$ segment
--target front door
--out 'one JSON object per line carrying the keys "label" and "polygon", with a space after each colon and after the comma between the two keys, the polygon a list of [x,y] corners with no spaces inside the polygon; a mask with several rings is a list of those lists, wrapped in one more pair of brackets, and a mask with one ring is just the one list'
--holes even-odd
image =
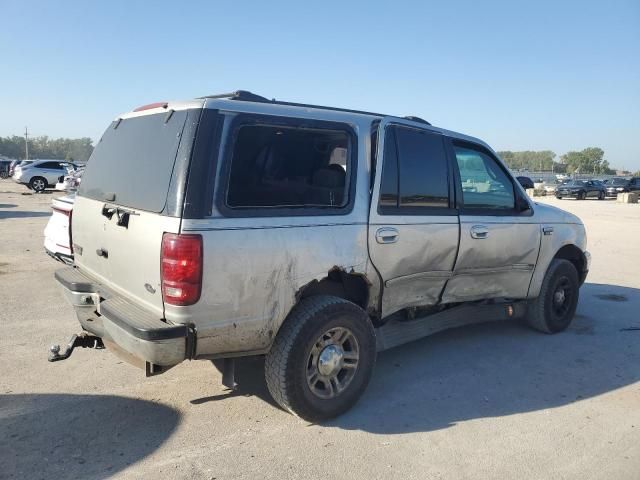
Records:
{"label": "front door", "polygon": [[456,184],[460,201],[460,247],[452,277],[447,284],[442,299],[443,303],[459,302],[493,298],[526,298],[540,246],[540,225],[535,222],[531,209],[523,211],[516,200],[522,193],[506,170],[487,148],[473,143],[451,140],[450,150],[455,158]]}
{"label": "front door", "polygon": [[452,201],[453,179],[447,158],[444,137],[440,134],[413,122],[382,121],[379,128],[377,169],[371,206],[368,240],[371,259],[383,280],[382,309],[383,317],[409,306],[426,306],[438,303],[444,287],[452,274],[458,246],[459,226],[458,217]]}

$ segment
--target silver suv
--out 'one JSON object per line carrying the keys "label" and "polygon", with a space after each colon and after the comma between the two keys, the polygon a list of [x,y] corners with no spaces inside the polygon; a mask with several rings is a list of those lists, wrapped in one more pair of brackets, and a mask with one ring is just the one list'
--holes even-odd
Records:
{"label": "silver suv", "polygon": [[571,322],[589,266],[584,225],[577,217],[561,210],[532,202],[492,149],[479,139],[434,127],[422,119],[276,101],[242,91],[190,101],[152,104],[116,118],[103,135],[89,162],[75,201],[72,232],[75,267],[58,270],[55,275],[77,314],[83,332],[74,336],[65,350],[52,346],[50,361],[66,359],[75,347],[108,347],[154,376],[185,360],[210,359],[223,371],[223,384],[234,389],[234,357],[265,355],[265,379],[272,396],[285,409],[311,422],[333,417],[349,409],[364,391],[371,376],[377,353],[447,328],[494,320],[525,319],[532,327],[549,334],[563,331]]}

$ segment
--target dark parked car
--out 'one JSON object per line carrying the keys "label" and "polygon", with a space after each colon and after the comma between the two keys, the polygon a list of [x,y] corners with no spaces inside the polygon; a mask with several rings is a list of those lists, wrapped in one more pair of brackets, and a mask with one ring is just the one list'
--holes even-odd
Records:
{"label": "dark parked car", "polygon": [[520,176],[516,177],[518,181],[524,189],[533,189],[534,187],[534,183],[532,179],[528,177],[524,176]]}
{"label": "dark parked car", "polygon": [[9,168],[11,163],[10,161],[0,160],[0,178],[7,178],[9,175]]}
{"label": "dark parked car", "polygon": [[618,193],[631,192],[636,192],[640,191],[640,177],[635,177],[630,179],[622,178],[614,178],[608,181],[606,185],[606,196],[611,197],[616,197]]}
{"label": "dark parked car", "polygon": [[603,200],[606,194],[605,187],[600,182],[592,180],[571,180],[571,181],[558,187],[556,191],[556,198],[561,199],[567,197],[574,197],[579,200],[583,200],[589,197],[594,197]]}

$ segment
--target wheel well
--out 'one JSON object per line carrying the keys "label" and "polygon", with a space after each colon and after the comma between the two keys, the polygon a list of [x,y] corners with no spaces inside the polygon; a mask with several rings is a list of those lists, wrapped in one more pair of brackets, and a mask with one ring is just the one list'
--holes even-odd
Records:
{"label": "wheel well", "polygon": [[581,277],[584,271],[585,265],[585,258],[583,253],[577,246],[573,245],[565,245],[557,252],[554,258],[559,259],[564,259],[569,261],[573,264],[576,269],[578,273],[579,277]]}
{"label": "wheel well", "polygon": [[331,295],[351,301],[362,308],[366,311],[369,298],[369,283],[363,274],[348,273],[341,269],[335,268],[328,272],[328,276],[320,280],[314,280],[301,288],[296,296],[298,301],[312,296],[323,295]]}

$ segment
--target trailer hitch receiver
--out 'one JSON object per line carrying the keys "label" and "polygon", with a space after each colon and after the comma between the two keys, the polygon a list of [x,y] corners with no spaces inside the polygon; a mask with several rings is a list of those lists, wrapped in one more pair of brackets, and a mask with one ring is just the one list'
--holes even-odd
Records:
{"label": "trailer hitch receiver", "polygon": [[101,338],[83,332],[79,334],[74,334],[71,338],[64,351],[60,354],[60,346],[56,344],[50,347],[49,351],[48,362],[54,362],[64,360],[70,357],[73,351],[76,347],[102,349],[105,348]]}

